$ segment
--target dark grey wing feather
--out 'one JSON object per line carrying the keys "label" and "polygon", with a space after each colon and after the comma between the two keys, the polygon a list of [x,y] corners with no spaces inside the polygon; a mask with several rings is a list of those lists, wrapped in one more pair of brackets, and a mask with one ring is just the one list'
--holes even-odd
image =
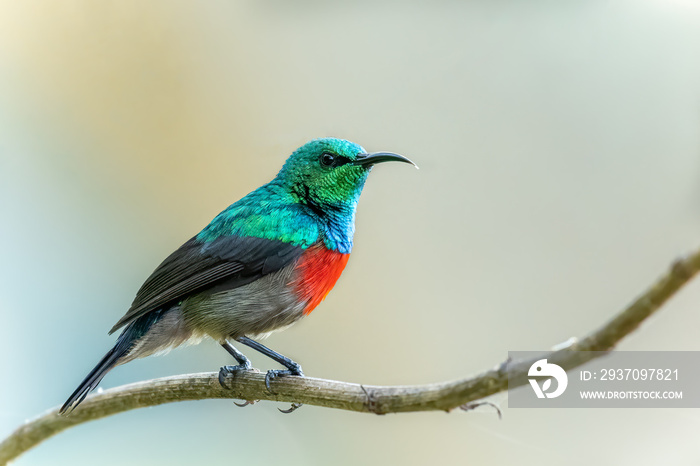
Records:
{"label": "dark grey wing feather", "polygon": [[151,311],[177,302],[194,293],[219,286],[224,282],[227,289],[236,288],[263,276],[276,271],[296,260],[303,253],[303,248],[281,241],[231,235],[205,243],[200,242],[193,238],[184,244],[161,263],[140,288],[129,310],[110,330],[110,334],[125,325]]}

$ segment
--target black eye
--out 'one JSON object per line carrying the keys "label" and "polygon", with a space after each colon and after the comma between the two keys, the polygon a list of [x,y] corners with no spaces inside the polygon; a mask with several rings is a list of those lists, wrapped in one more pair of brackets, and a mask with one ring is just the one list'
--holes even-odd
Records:
{"label": "black eye", "polygon": [[323,153],[320,158],[320,163],[325,166],[329,166],[328,167],[332,166],[335,160],[335,156],[333,154],[329,153]]}

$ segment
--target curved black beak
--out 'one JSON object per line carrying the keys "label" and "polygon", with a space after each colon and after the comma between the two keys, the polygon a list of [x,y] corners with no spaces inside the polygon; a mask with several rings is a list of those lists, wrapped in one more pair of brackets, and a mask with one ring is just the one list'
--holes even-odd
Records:
{"label": "curved black beak", "polygon": [[367,166],[371,166],[378,163],[392,161],[408,163],[418,168],[416,164],[409,159],[399,154],[388,152],[376,152],[372,153],[368,153],[358,154],[355,160],[351,162],[354,165]]}

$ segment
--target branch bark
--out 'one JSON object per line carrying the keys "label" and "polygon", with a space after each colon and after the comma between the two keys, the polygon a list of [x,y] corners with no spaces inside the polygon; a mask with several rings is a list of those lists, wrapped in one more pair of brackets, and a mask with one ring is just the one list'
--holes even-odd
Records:
{"label": "branch bark", "polygon": [[[229,391],[220,387],[217,373],[203,373],[182,375],[151,380],[122,386],[100,392],[88,397],[74,412],[67,416],[59,416],[57,407],[22,425],[0,444],[0,466],[5,464],[46,439],[72,426],[128,410],[179,401],[229,398],[247,400],[265,400],[299,403],[324,407],[379,414],[436,410],[448,411],[499,392],[527,383],[527,371],[536,359],[524,361],[507,361],[474,377],[449,382],[417,386],[374,386],[305,377],[276,378],[271,385],[275,393],[268,392],[264,384],[265,374],[253,370],[228,377]],[[540,356],[569,370],[601,355],[610,350],[623,338],[633,331],[700,271],[700,248],[690,255],[677,261],[638,298],[603,326],[581,339],[569,343],[565,347]]]}

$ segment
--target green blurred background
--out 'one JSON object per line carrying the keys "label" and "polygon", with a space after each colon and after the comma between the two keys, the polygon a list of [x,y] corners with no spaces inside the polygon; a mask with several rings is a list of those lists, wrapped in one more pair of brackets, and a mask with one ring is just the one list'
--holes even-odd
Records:
{"label": "green blurred background", "polygon": [[[693,0],[400,2],[88,1],[0,1],[0,222],[0,438],[41,412],[61,403],[114,341],[106,332],[128,307],[138,287],[159,262],[230,203],[271,178],[294,149],[309,139],[326,135],[352,139],[372,151],[393,150],[414,159],[422,169],[383,165],[373,171],[359,206],[355,252],[337,287],[311,317],[266,342],[302,364],[307,375],[368,384],[420,384],[466,377],[504,361],[508,350],[541,350],[597,327],[644,289],[675,257],[700,243],[700,6]],[[505,411],[501,422],[492,410],[377,416],[306,407],[287,417],[268,401],[241,410],[228,401],[188,402],[129,412],[67,430],[23,456],[16,465],[304,464],[699,464],[697,410],[508,410],[506,393],[492,398]],[[619,347],[628,350],[698,350],[700,283],[696,280]],[[215,343],[209,342],[119,367],[105,378],[104,387],[175,374],[216,370],[230,359]],[[268,359],[251,354],[255,367],[272,367]]]}

